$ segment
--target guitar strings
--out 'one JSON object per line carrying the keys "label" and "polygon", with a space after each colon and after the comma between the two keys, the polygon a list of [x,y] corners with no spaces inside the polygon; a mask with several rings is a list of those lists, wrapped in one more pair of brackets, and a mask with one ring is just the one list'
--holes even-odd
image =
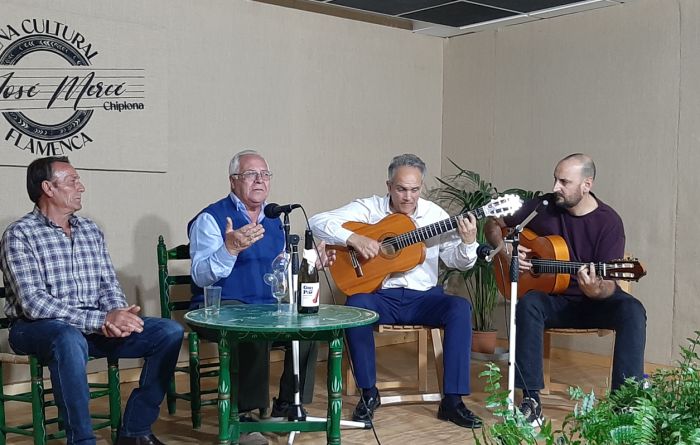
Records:
{"label": "guitar strings", "polygon": [[456,228],[456,215],[449,218],[423,227],[420,227],[406,233],[387,238],[381,242],[382,247],[396,246],[402,248],[407,246]]}

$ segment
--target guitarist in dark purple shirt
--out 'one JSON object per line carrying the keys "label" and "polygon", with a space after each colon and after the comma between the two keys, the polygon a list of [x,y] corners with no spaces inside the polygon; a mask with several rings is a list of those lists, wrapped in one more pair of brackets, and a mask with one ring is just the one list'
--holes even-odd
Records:
{"label": "guitarist in dark purple shirt", "polygon": [[[618,389],[627,377],[642,378],[646,332],[646,312],[641,302],[620,289],[615,280],[605,279],[597,274],[593,262],[604,262],[623,257],[625,241],[624,227],[621,218],[613,209],[598,199],[591,191],[595,177],[595,164],[589,156],[582,154],[573,154],[561,160],[555,167],[553,193],[547,196],[550,205],[542,205],[543,197],[532,199],[512,216],[499,219],[489,219],[486,224],[486,237],[493,246],[502,244],[502,227],[515,227],[537,207],[538,215],[526,226],[540,236],[559,235],[566,241],[571,261],[591,264],[580,267],[564,294],[554,295],[538,290],[530,290],[518,302],[516,312],[516,387],[523,389],[523,400],[519,408],[534,426],[543,421],[539,392],[544,386],[543,375],[543,337],[545,328],[611,329],[616,331],[613,362],[612,389]],[[530,270],[529,249],[521,245],[519,249],[519,265],[521,273]],[[508,265],[510,254],[506,247],[499,254]]]}

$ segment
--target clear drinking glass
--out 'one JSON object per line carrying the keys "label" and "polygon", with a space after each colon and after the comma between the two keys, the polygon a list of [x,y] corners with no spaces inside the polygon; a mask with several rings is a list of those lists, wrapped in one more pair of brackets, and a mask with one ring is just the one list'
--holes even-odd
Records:
{"label": "clear drinking glass", "polygon": [[204,302],[205,314],[207,317],[218,316],[220,307],[221,300],[221,296],[222,288],[218,286],[206,286],[204,289]]}

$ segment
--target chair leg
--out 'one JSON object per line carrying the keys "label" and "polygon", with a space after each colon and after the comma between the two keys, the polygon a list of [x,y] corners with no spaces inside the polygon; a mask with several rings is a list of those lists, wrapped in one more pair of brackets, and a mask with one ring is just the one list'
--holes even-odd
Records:
{"label": "chair leg", "polygon": [[115,443],[119,429],[121,425],[121,405],[120,380],[118,360],[109,360],[108,367],[109,402],[110,422],[112,443]]}
{"label": "chair leg", "polygon": [[443,356],[443,346],[441,332],[441,328],[432,328],[430,332],[431,334],[434,355],[436,370],[439,392],[444,395],[443,388],[444,369]]}
{"label": "chair leg", "polygon": [[188,337],[189,355],[190,396],[191,412],[191,419],[193,428],[198,430],[201,426],[201,391],[200,387],[201,383],[200,374],[200,368],[199,345],[198,335],[194,332],[190,332]]}
{"label": "chair leg", "polygon": [[34,445],[46,445],[46,440],[44,402],[45,402],[43,382],[43,369],[34,355],[29,357],[30,364],[32,411],[32,418]]}
{"label": "chair leg", "polygon": [[544,388],[539,393],[546,395],[550,394],[551,386],[551,346],[552,334],[548,332],[544,332],[543,343],[543,368]]}
{"label": "chair leg", "polygon": [[343,373],[345,377],[345,384],[346,382],[345,390],[345,394],[349,396],[353,396],[357,393],[357,389],[355,379],[352,370],[350,358],[346,348],[346,353],[343,357]]}
{"label": "chair leg", "polygon": [[6,428],[5,405],[5,400],[3,383],[3,367],[1,362],[0,365],[0,445],[6,445]]}
{"label": "chair leg", "polygon": [[612,387],[612,379],[613,367],[614,355],[616,336],[616,330],[615,332],[614,330],[609,333],[612,335],[612,343],[610,357],[610,361],[608,377],[607,388],[609,391]]}
{"label": "chair leg", "polygon": [[428,329],[421,329],[418,331],[417,348],[417,360],[418,382],[418,390],[421,392],[427,392],[428,388],[427,369],[427,343]]}
{"label": "chair leg", "polygon": [[175,378],[175,373],[173,373],[169,385],[166,396],[168,411],[169,414],[172,415],[176,413],[176,399],[175,395],[176,391]]}

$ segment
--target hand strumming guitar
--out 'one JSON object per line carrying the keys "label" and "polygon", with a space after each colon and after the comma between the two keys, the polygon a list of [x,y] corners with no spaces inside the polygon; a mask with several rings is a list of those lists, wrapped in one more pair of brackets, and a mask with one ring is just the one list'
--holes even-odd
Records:
{"label": "hand strumming guitar", "polygon": [[380,244],[378,241],[357,233],[353,233],[346,241],[347,246],[351,247],[365,259],[370,259],[375,257],[379,254]]}

